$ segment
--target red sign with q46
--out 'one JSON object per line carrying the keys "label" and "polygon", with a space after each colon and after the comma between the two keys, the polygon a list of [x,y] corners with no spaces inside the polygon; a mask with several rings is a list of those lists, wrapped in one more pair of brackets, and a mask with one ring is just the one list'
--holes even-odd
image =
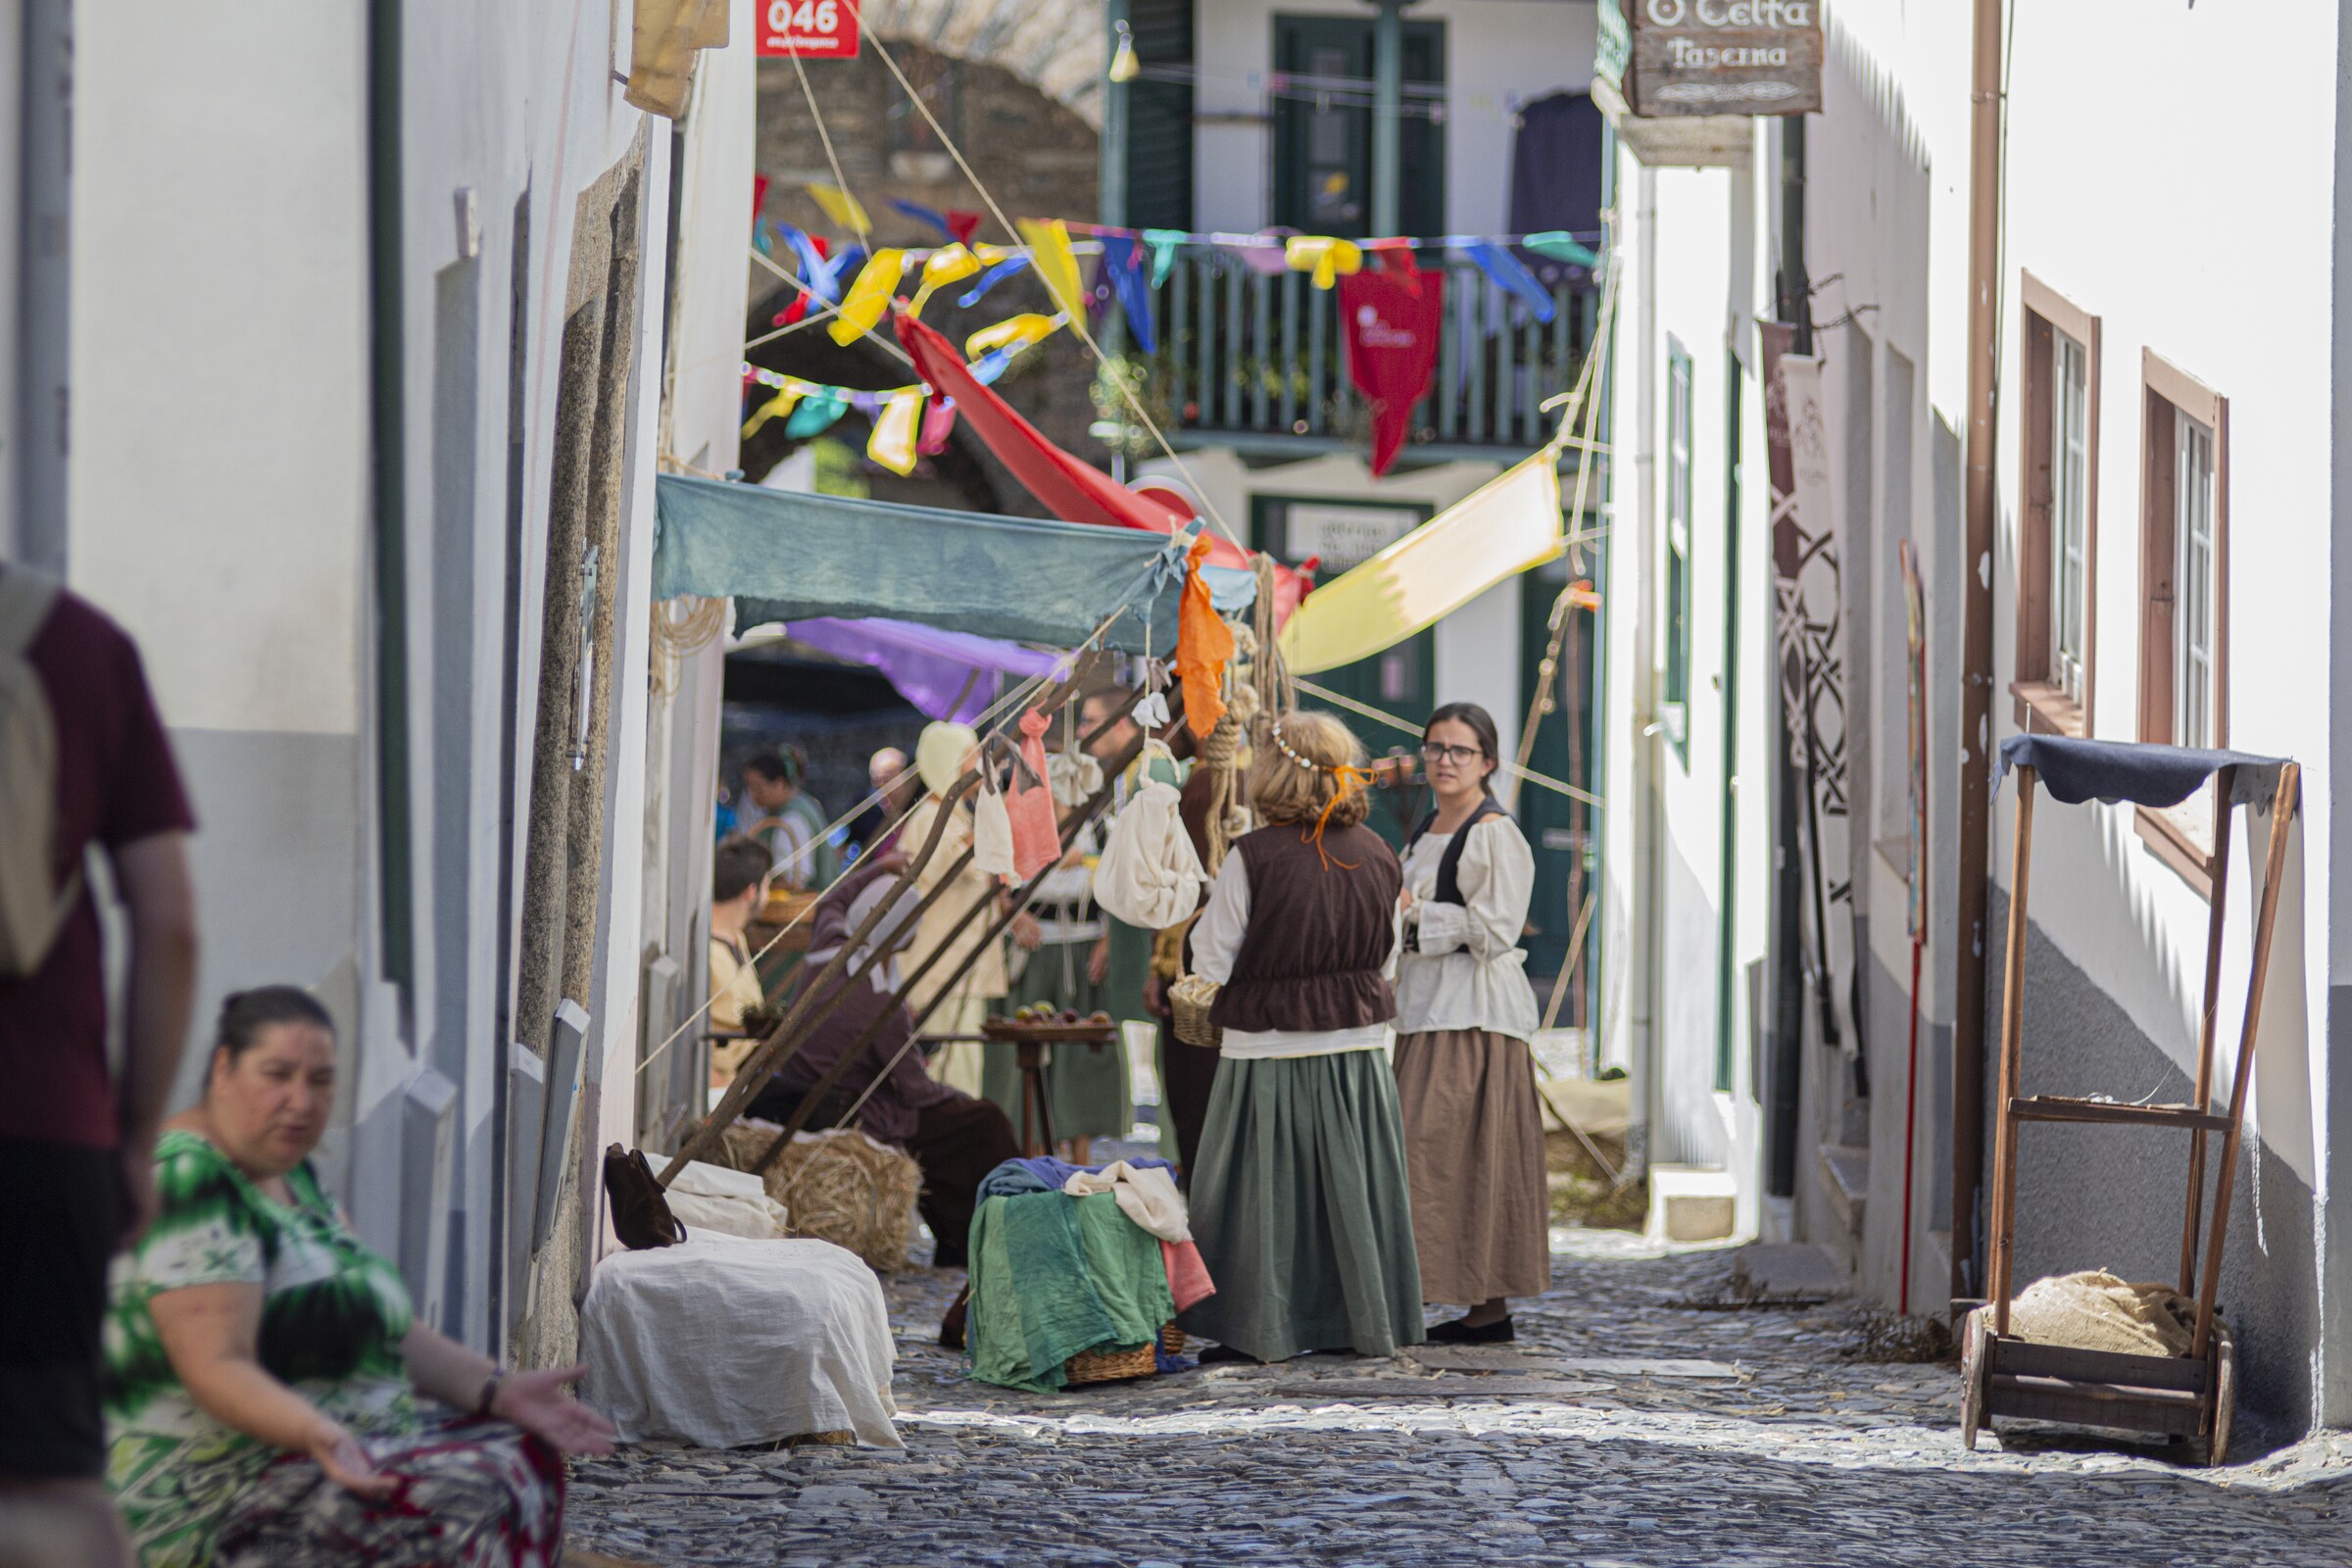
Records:
{"label": "red sign with q46", "polygon": [[857,57],[860,48],[860,30],[857,0],[758,0],[760,20],[757,53],[760,57],[799,57],[810,59],[847,59]]}

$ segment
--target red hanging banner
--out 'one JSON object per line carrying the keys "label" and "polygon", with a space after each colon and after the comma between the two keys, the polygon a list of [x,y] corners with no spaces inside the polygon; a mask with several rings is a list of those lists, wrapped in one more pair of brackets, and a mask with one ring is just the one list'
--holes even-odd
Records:
{"label": "red hanging banner", "polygon": [[1386,474],[1408,435],[1414,407],[1428,394],[1436,361],[1443,318],[1445,272],[1417,270],[1407,254],[1399,268],[1384,254],[1382,271],[1365,270],[1338,279],[1350,380],[1372,402],[1372,474]]}
{"label": "red hanging banner", "polygon": [[850,59],[859,55],[861,39],[857,0],[758,0],[760,16],[756,54],[760,57],[800,57],[806,59]]}

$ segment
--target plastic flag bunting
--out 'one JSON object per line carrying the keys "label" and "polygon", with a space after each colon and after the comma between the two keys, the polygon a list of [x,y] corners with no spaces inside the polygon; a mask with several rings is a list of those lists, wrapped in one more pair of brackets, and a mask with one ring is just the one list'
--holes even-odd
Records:
{"label": "plastic flag bunting", "polygon": [[956,409],[952,399],[942,397],[933,401],[925,412],[916,450],[921,456],[939,456],[946,451],[956,422]]}
{"label": "plastic flag bunting", "polygon": [[868,214],[856,197],[836,186],[822,182],[810,182],[805,188],[837,225],[854,231],[862,236],[869,232],[872,225]]}
{"label": "plastic flag bunting", "polygon": [[1340,275],[1352,275],[1361,270],[1363,250],[1353,241],[1326,236],[1295,235],[1285,241],[1284,260],[1288,270],[1310,272],[1314,287],[1324,290],[1333,289]]}
{"label": "plastic flag bunting", "polygon": [[1147,356],[1156,353],[1156,340],[1150,289],[1143,268],[1143,255],[1136,240],[1122,235],[1106,234],[1102,236],[1102,270],[1107,276],[1138,348]]}
{"label": "plastic flag bunting", "polygon": [[848,406],[848,394],[842,389],[834,387],[817,387],[803,400],[787,421],[785,434],[788,439],[801,440],[815,436],[829,428],[842,416]]}
{"label": "plastic flag bunting", "polygon": [[977,212],[956,209],[947,209],[944,215],[949,231],[956,241],[971,245],[984,216]]}
{"label": "plastic flag bunting", "polygon": [[762,255],[772,257],[774,253],[774,244],[768,228],[768,221],[764,217],[756,219],[753,231],[753,244]]}
{"label": "plastic flag bunting", "polygon": [[877,324],[888,309],[906,259],[904,251],[886,248],[876,252],[850,288],[828,332],[838,345],[847,346]]}
{"label": "plastic flag bunting", "polygon": [[822,304],[837,305],[841,298],[840,276],[843,270],[863,254],[862,247],[851,246],[836,257],[828,259],[815,240],[803,230],[788,224],[778,224],[778,228],[796,256],[803,285]]}
{"label": "plastic flag bunting", "polygon": [[1525,235],[1521,242],[1526,249],[1547,258],[1592,270],[1596,269],[1600,259],[1597,253],[1579,242],[1567,231],[1545,231]]}
{"label": "plastic flag bunting", "polygon": [[1015,221],[1033,256],[1033,263],[1058,309],[1075,318],[1085,311],[1087,296],[1066,222],[1058,220],[1049,220],[1022,219]]}
{"label": "plastic flag bunting", "polygon": [[933,252],[923,266],[920,284],[908,309],[918,316],[934,291],[944,285],[972,275],[980,270],[980,262],[962,243],[956,243]]}
{"label": "plastic flag bunting", "polygon": [[1550,295],[1515,256],[1493,240],[1475,239],[1462,244],[1462,248],[1494,284],[1527,303],[1539,322],[1549,323],[1554,317],[1554,305]]}
{"label": "plastic flag bunting", "polygon": [[992,386],[1002,375],[1009,364],[1012,357],[1010,350],[1000,348],[990,350],[972,363],[970,368],[975,380],[984,386]]}
{"label": "plastic flag bunting", "polygon": [[772,418],[790,416],[804,395],[805,388],[797,383],[790,383],[776,392],[774,396],[760,406],[744,424],[740,438],[748,440]]}
{"label": "plastic flag bunting", "polygon": [[1025,255],[1014,255],[992,266],[973,288],[958,298],[958,307],[970,309],[999,283],[1029,267],[1029,258]]}
{"label": "plastic flag bunting", "polygon": [[1025,313],[976,331],[966,339],[965,350],[967,359],[977,359],[996,349],[1015,350],[1029,346],[1049,336],[1059,324],[1056,319],[1033,313]]}
{"label": "plastic flag bunting", "polygon": [[1177,256],[1177,248],[1189,237],[1182,231],[1163,229],[1144,229],[1141,235],[1143,242],[1150,248],[1152,260],[1151,280],[1153,289],[1164,285],[1173,269]]}
{"label": "plastic flag bunting", "polygon": [[866,455],[878,465],[902,476],[909,474],[915,466],[918,434],[921,427],[925,395],[919,387],[892,393],[876,416]]}
{"label": "plastic flag bunting", "polygon": [[944,239],[954,242],[962,238],[952,230],[945,214],[917,203],[898,198],[888,198],[888,205],[900,213],[938,231]]}

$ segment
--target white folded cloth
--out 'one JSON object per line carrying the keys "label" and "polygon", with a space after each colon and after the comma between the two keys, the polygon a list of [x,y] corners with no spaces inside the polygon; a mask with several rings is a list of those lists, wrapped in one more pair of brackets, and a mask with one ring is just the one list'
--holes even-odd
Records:
{"label": "white folded cloth", "polygon": [[1135,1223],[1161,1241],[1178,1244],[1191,1240],[1187,1207],[1168,1168],[1155,1166],[1139,1168],[1121,1159],[1093,1172],[1080,1170],[1067,1178],[1062,1192],[1073,1197],[1110,1192],[1124,1213]]}

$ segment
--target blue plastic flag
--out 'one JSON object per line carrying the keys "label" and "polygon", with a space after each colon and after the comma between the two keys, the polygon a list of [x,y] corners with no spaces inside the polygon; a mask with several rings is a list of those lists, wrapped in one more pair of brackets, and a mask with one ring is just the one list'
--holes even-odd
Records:
{"label": "blue plastic flag", "polygon": [[801,280],[815,299],[827,306],[837,306],[841,300],[843,276],[853,276],[865,256],[864,247],[858,245],[849,246],[831,258],[821,256],[809,236],[804,231],[790,224],[776,224],[793,251],[799,265]]}
{"label": "blue plastic flag", "polygon": [[1102,263],[1138,348],[1148,357],[1157,350],[1152,308],[1152,293],[1143,269],[1143,256],[1134,237],[1108,233],[1102,235]]}
{"label": "blue plastic flag", "polygon": [[1005,259],[982,274],[971,290],[959,297],[957,303],[960,308],[970,308],[998,284],[1028,267],[1030,257],[1026,253]]}
{"label": "blue plastic flag", "polygon": [[1490,240],[1472,239],[1462,247],[1492,283],[1527,303],[1539,322],[1550,323],[1556,311],[1550,295],[1518,259],[1506,249]]}
{"label": "blue plastic flag", "polygon": [[1522,241],[1524,248],[1548,259],[1563,262],[1590,270],[1597,270],[1600,258],[1598,254],[1578,241],[1568,231],[1544,231],[1525,235]]}
{"label": "blue plastic flag", "polygon": [[1150,249],[1152,258],[1151,280],[1154,288],[1164,285],[1173,269],[1178,253],[1178,247],[1190,237],[1184,231],[1149,228],[1142,231],[1141,238]]}
{"label": "blue plastic flag", "polygon": [[979,359],[971,364],[970,369],[975,379],[985,386],[993,385],[1002,375],[1009,364],[1012,356],[1009,350],[1000,348],[990,350]]}
{"label": "blue plastic flag", "polygon": [[832,426],[847,410],[849,398],[842,388],[819,387],[806,396],[787,420],[785,434],[788,439],[806,439],[821,433]]}
{"label": "blue plastic flag", "polygon": [[955,242],[956,237],[943,214],[920,204],[898,198],[889,198],[888,205],[902,214],[938,230],[945,240]]}

